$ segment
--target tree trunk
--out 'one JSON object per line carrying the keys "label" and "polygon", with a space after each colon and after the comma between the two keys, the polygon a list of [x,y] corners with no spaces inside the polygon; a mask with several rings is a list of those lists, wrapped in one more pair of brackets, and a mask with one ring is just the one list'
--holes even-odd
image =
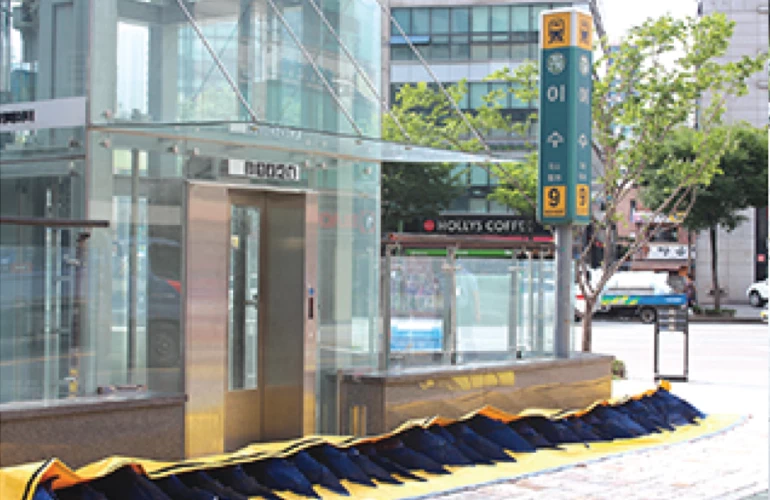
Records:
{"label": "tree trunk", "polygon": [[594,301],[590,301],[586,299],[585,302],[585,307],[582,318],[582,352],[591,352],[592,348],[592,324]]}
{"label": "tree trunk", "polygon": [[719,311],[721,307],[721,296],[718,275],[718,260],[717,237],[717,226],[713,226],[709,230],[711,253],[712,288],[714,291],[714,308]]}

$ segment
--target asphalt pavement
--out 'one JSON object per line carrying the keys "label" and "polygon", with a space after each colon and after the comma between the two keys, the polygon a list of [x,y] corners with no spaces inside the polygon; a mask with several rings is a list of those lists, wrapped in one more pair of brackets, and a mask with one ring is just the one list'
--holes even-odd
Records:
{"label": "asphalt pavement", "polygon": [[[662,447],[619,456],[525,478],[506,481],[435,497],[447,500],[472,500],[509,498],[536,499],[749,499],[768,498],[768,444],[770,379],[768,326],[758,323],[692,323],[690,327],[689,382],[673,383],[672,391],[708,413],[739,414],[746,417],[740,425],[713,436],[686,443]],[[653,326],[631,321],[598,321],[594,323],[593,346],[595,352],[611,354],[624,361],[627,369],[627,379],[613,382],[613,396],[630,395],[654,387]],[[683,370],[683,339],[681,334],[668,333],[661,338],[661,372],[680,375]],[[581,333],[576,328],[575,345],[580,345]]]}

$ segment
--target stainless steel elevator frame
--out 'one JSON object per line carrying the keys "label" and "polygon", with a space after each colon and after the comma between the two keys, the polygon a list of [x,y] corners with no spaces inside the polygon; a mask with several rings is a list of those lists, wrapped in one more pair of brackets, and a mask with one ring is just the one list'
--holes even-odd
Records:
{"label": "stainless steel elevator frame", "polygon": [[[186,456],[191,457],[233,450],[254,441],[292,438],[315,431],[317,307],[315,294],[317,257],[317,196],[310,191],[273,188],[265,186],[203,182],[187,182],[186,212],[185,321],[185,387],[188,398],[185,421]],[[255,390],[229,391],[228,386],[228,277],[230,246],[230,216],[232,203],[247,203],[264,203],[260,240],[260,291],[258,384]]]}

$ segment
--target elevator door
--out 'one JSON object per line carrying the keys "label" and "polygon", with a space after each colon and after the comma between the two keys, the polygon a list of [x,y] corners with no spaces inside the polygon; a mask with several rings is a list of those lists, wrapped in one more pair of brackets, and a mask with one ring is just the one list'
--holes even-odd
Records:
{"label": "elevator door", "polygon": [[314,219],[317,209],[314,195],[303,192],[279,192],[260,189],[191,182],[188,186],[185,269],[185,382],[188,401],[186,408],[186,449],[189,457],[235,450],[252,442],[294,438],[314,430],[315,374],[315,305],[314,301],[316,252]]}
{"label": "elevator door", "polygon": [[260,337],[264,326],[260,321],[264,314],[260,314],[261,304],[261,271],[263,267],[261,260],[265,256],[261,249],[261,239],[266,206],[264,194],[253,194],[249,196],[230,195],[230,220],[228,270],[227,274],[228,308],[227,347],[228,351],[227,374],[227,390],[225,398],[225,448],[231,449],[262,438],[262,413],[264,394],[261,387],[263,380],[260,371],[263,367],[263,346]]}

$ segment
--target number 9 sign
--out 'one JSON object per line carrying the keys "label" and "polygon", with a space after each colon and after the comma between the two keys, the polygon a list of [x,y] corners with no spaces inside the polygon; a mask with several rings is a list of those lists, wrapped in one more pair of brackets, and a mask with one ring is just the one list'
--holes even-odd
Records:
{"label": "number 9 sign", "polygon": [[545,186],[543,189],[543,217],[566,217],[566,186]]}

